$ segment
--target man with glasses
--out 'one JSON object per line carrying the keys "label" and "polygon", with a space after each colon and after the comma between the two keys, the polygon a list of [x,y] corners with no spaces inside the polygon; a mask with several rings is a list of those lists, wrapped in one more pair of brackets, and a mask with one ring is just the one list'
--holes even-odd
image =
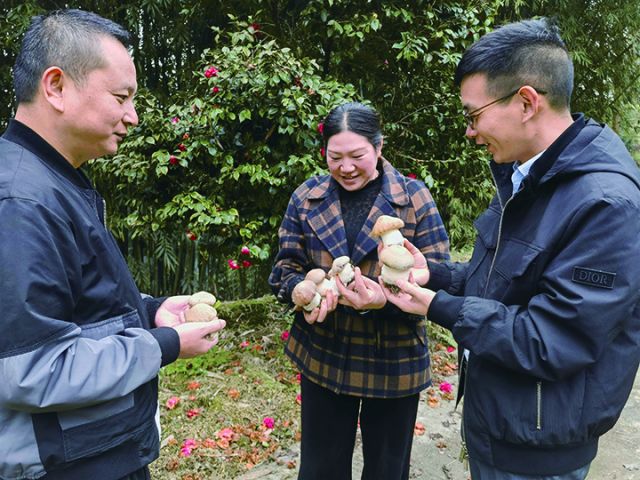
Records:
{"label": "man with glasses", "polygon": [[599,437],[615,424],[632,388],[640,360],[640,173],[619,137],[608,127],[569,111],[573,82],[573,66],[557,27],[545,18],[509,24],[481,38],[464,53],[455,75],[467,121],[466,135],[488,151],[498,194],[475,223],[478,234],[471,260],[463,264],[428,264],[431,274],[424,287],[400,280],[401,293],[385,292],[389,300],[407,312],[427,314],[429,319],[451,330],[464,352],[461,359],[460,395],[464,392],[462,431],[464,454],[468,454],[473,480],[584,480],[597,450]]}

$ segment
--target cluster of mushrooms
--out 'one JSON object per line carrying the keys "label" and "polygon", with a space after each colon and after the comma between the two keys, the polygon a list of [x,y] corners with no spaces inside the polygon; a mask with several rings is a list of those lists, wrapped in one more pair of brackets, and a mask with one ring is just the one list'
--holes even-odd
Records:
{"label": "cluster of mushrooms", "polygon": [[[395,281],[400,279],[407,280],[414,265],[414,257],[404,245],[404,238],[400,230],[405,225],[402,219],[382,214],[377,220],[371,232],[372,236],[379,237],[383,245],[379,258],[382,264],[381,271],[382,280],[391,291],[399,291]],[[339,276],[344,285],[348,285],[354,278],[354,270],[348,256],[342,256],[335,259],[330,270],[325,274],[324,270],[320,268],[311,270],[306,274],[305,279],[296,285],[292,292],[292,300],[295,305],[309,312],[320,305],[322,299],[328,290],[332,290],[335,295],[339,295],[334,276]]]}

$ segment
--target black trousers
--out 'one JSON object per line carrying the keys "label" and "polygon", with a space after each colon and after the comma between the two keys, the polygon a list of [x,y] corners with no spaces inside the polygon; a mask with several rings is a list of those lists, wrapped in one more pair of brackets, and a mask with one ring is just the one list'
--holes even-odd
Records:
{"label": "black trousers", "polygon": [[410,456],[419,398],[419,394],[395,399],[364,398],[346,395],[338,395],[312,382],[303,376],[301,382],[302,404],[302,423],[301,456],[298,480],[352,480],[352,460],[359,418],[362,437],[364,464],[362,480],[407,480],[409,475]]}

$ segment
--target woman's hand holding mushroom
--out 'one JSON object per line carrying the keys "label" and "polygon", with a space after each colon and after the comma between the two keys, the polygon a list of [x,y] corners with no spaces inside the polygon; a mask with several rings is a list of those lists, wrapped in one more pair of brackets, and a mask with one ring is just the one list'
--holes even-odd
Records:
{"label": "woman's hand holding mushroom", "polygon": [[382,308],[386,303],[386,298],[383,291],[377,283],[362,274],[359,267],[355,267],[355,272],[354,280],[347,286],[337,277],[336,284],[340,293],[339,303],[353,308],[357,310],[369,310]]}

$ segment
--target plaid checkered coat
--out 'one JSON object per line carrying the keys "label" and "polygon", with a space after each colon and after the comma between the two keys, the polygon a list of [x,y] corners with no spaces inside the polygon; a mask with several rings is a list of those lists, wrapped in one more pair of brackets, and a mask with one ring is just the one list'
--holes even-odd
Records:
{"label": "plaid checkered coat", "polygon": [[[279,251],[269,282],[280,301],[290,302],[292,290],[308,271],[318,267],[328,271],[334,258],[349,254],[353,264],[359,266],[363,274],[375,279],[379,274],[377,254],[378,239],[369,236],[377,217],[384,214],[399,217],[406,223],[401,233],[431,260],[448,260],[448,238],[435,204],[427,188],[422,182],[403,176],[382,158],[382,185],[381,190],[356,241],[353,253],[348,251],[339,198],[339,185],[328,175],[313,177],[297,188],[291,198],[279,231]],[[382,309],[363,313],[340,305],[323,323],[308,324],[300,312],[295,317],[285,351],[304,375],[312,381],[337,393],[366,397],[389,398],[411,395],[429,386],[430,378],[425,318],[403,313],[393,305],[389,304]]]}

